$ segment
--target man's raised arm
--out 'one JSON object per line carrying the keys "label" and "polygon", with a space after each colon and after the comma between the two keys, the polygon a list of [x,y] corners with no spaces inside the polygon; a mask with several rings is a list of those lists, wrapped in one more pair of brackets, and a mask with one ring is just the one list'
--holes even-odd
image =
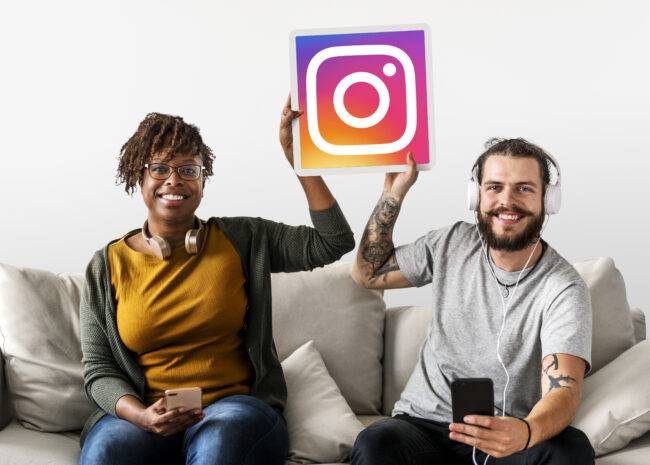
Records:
{"label": "man's raised arm", "polygon": [[372,213],[363,234],[352,270],[352,277],[358,285],[368,288],[383,289],[412,287],[412,285],[402,274],[396,261],[392,239],[393,229],[405,195],[416,180],[418,175],[416,164],[411,153],[407,155],[407,171],[403,173],[386,173],[383,193]]}

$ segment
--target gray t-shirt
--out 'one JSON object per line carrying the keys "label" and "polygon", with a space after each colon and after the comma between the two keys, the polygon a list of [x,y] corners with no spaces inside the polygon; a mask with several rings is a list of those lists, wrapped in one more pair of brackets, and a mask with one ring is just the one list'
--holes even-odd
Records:
{"label": "gray t-shirt", "polygon": [[[503,288],[497,286],[490,272],[475,225],[458,221],[451,226],[430,232],[413,243],[397,248],[395,253],[401,272],[416,287],[431,283],[433,316],[415,368],[399,401],[394,405],[393,416],[400,413],[441,422],[451,422],[452,415],[450,385],[455,378],[491,378],[494,384],[495,414],[501,415],[506,375],[496,356],[497,340],[503,319],[503,304],[499,294]],[[512,286],[507,301],[509,306],[500,347],[501,356],[510,376],[506,400],[506,416],[525,417],[541,397],[542,358],[550,354],[562,353],[581,357],[590,367],[591,357],[592,317],[589,291],[585,283],[574,268],[553,249],[547,245],[538,263],[524,271],[516,293]],[[497,277],[502,284],[514,284],[520,272],[505,272],[491,263]]]}

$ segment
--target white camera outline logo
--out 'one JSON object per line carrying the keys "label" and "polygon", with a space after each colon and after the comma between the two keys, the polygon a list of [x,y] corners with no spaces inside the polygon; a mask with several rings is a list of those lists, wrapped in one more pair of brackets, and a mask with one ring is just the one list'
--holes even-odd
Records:
{"label": "white camera outline logo", "polygon": [[[373,155],[397,152],[407,146],[412,140],[416,132],[417,124],[416,92],[415,73],[413,62],[407,54],[399,48],[391,45],[352,45],[329,47],[318,52],[310,61],[306,73],[306,96],[308,112],[308,131],[314,144],[322,151],[334,155]],[[324,61],[333,57],[356,56],[362,55],[384,55],[392,57],[399,61],[404,71],[406,94],[406,129],[400,138],[393,142],[376,144],[333,144],[325,140],[320,132],[318,123],[316,85],[316,77],[318,69]],[[383,119],[390,105],[390,99],[386,85],[376,75],[365,72],[357,72],[345,76],[338,84],[334,93],[334,106],[338,116],[346,123],[352,127],[365,128],[373,126]],[[349,114],[343,103],[343,96],[348,87],[357,82],[365,82],[373,86],[378,92],[380,99],[378,107],[373,114],[365,118],[358,118]]]}

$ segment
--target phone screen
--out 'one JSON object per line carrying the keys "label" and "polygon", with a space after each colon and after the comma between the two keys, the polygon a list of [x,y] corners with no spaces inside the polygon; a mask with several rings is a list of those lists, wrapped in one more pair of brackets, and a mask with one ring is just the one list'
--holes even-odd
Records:
{"label": "phone screen", "polygon": [[458,423],[463,423],[463,419],[467,414],[494,416],[494,400],[493,383],[491,379],[487,378],[460,378],[453,381],[451,385],[453,422]]}

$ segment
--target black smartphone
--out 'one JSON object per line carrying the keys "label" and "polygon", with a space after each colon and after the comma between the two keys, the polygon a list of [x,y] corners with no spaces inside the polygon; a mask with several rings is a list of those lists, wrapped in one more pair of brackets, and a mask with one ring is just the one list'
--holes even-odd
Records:
{"label": "black smartphone", "polygon": [[493,383],[490,378],[460,378],[455,380],[451,384],[452,409],[453,423],[463,423],[463,418],[470,414],[494,416],[494,396]]}

